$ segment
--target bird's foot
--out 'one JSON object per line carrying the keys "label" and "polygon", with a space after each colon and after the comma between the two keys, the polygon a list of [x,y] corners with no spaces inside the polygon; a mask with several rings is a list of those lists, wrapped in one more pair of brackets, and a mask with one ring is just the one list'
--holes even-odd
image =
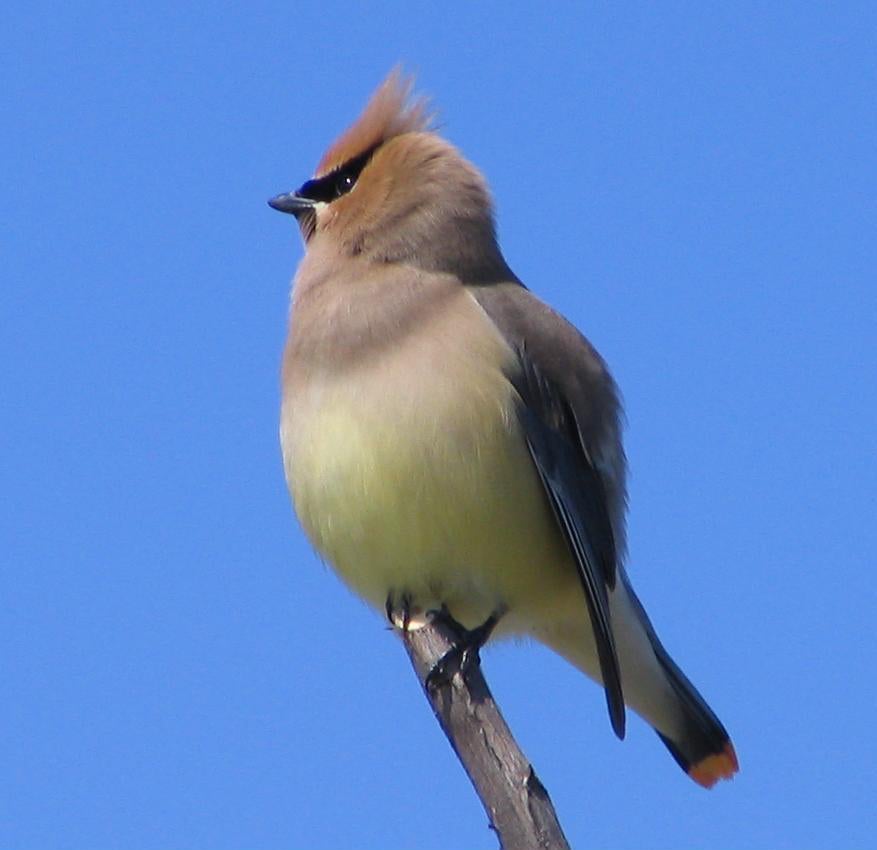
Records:
{"label": "bird's foot", "polygon": [[409,593],[392,590],[388,593],[385,604],[385,612],[391,627],[401,630],[403,633],[420,629],[427,625],[431,618],[421,607],[415,606]]}
{"label": "bird's foot", "polygon": [[426,676],[425,685],[428,690],[433,690],[450,683],[457,671],[465,678],[471,670],[475,669],[480,663],[480,648],[486,643],[502,615],[502,612],[494,612],[480,625],[469,631],[453,617],[443,605],[439,611],[432,612],[434,618],[439,618],[456,632],[457,636],[453,646],[437,661]]}

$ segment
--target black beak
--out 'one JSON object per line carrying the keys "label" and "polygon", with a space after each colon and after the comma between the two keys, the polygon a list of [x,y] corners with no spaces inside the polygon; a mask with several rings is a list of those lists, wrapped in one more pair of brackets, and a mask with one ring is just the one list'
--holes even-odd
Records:
{"label": "black beak", "polygon": [[269,206],[278,211],[291,214],[297,217],[302,214],[313,210],[316,202],[308,198],[298,195],[297,192],[289,192],[272,197],[268,202]]}

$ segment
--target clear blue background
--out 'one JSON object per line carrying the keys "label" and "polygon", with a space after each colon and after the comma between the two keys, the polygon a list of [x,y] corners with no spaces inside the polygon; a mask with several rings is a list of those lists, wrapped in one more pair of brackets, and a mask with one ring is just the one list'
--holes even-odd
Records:
{"label": "clear blue background", "polygon": [[877,14],[873,3],[399,4],[306,3],[182,4],[17,3],[0,11],[0,218],[2,222],[0,604],[0,848],[7,850],[493,848],[485,816],[433,718],[394,636],[318,562],[294,522],[283,482],[277,439],[278,373],[291,275],[302,251],[293,221],[268,209],[267,196],[298,186],[391,66],[401,59],[439,106],[444,132],[487,173],[497,199],[502,244],[518,275],[586,332],[610,362],[626,398],[631,479],[630,570],[665,642],[732,731],[743,769],[737,780],[705,793],[684,777],[645,724],[635,720],[623,745],[612,736],[599,689],[539,647],[509,644],[486,652],[485,669],[507,718],[549,790],[573,846],[619,848],[844,848],[874,846],[875,605],[877,154]]}

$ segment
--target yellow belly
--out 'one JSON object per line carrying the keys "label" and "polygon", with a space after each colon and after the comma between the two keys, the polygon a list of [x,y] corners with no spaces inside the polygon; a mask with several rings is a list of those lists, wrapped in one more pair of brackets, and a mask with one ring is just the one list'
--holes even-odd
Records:
{"label": "yellow belly", "polygon": [[474,626],[500,605],[513,609],[536,605],[576,585],[568,554],[557,529],[513,412],[513,389],[500,370],[474,369],[463,359],[423,371],[417,384],[401,379],[390,365],[317,382],[285,402],[281,429],[287,475],[297,514],[312,543],[355,591],[379,608],[390,591],[408,592],[421,608],[445,603],[462,623]]}

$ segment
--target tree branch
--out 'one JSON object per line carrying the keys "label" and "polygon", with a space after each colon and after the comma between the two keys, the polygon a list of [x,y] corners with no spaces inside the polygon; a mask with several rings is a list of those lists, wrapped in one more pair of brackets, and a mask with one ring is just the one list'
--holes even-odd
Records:
{"label": "tree branch", "polygon": [[436,664],[454,645],[457,633],[442,617],[436,617],[420,629],[401,632],[408,655],[439,723],[470,779],[487,813],[491,828],[497,833],[502,850],[570,850],[547,792],[514,739],[495,703],[479,666],[475,664],[464,676],[456,672],[449,682],[427,688],[425,684],[426,677]]}

